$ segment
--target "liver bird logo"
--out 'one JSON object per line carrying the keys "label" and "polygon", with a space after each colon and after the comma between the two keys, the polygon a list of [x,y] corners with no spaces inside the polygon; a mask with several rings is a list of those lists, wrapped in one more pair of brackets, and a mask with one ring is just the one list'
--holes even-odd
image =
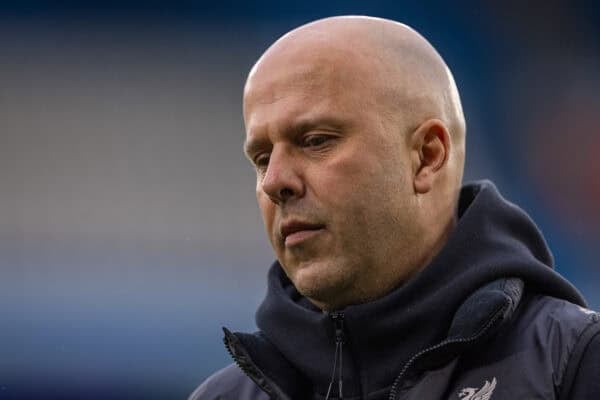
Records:
{"label": "liver bird logo", "polygon": [[495,376],[490,383],[487,379],[484,385],[480,388],[472,388],[470,387],[464,388],[458,393],[458,397],[462,400],[490,400],[497,383]]}

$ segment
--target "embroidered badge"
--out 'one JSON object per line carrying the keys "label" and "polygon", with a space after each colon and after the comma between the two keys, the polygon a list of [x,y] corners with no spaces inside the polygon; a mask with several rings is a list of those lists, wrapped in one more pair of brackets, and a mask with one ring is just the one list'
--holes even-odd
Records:
{"label": "embroidered badge", "polygon": [[458,397],[462,400],[490,400],[497,383],[495,376],[490,383],[487,379],[484,385],[480,388],[472,388],[470,387],[464,388],[458,393]]}

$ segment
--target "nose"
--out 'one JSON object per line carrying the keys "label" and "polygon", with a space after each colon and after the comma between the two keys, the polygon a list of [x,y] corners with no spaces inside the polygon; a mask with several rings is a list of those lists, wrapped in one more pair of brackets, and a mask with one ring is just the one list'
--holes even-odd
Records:
{"label": "nose", "polygon": [[297,198],[302,196],[304,192],[304,184],[299,170],[300,166],[298,161],[291,155],[282,148],[274,148],[271,153],[267,168],[259,184],[262,191],[276,204],[282,204],[293,198]]}

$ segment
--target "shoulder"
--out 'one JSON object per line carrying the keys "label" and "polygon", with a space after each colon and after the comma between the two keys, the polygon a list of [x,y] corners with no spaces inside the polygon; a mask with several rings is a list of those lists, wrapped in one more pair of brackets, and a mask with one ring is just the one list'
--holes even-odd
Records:
{"label": "shoulder", "polygon": [[548,296],[534,295],[524,302],[523,306],[519,313],[519,317],[517,320],[518,325],[523,325],[541,332],[548,338],[565,339],[570,336],[575,343],[581,334],[589,327],[596,325],[600,320],[600,314],[588,309],[561,299]]}
{"label": "shoulder", "polygon": [[567,301],[547,296],[536,295],[531,297],[525,304],[516,323],[512,328],[513,335],[524,347],[537,354],[538,359],[545,358],[552,367],[553,382],[559,393],[567,393],[571,391],[576,381],[588,380],[582,368],[600,377],[600,314],[588,309]]}
{"label": "shoulder", "polygon": [[189,396],[188,400],[268,400],[268,396],[249,378],[234,364],[230,365],[216,372],[208,378]]}
{"label": "shoulder", "polygon": [[[555,398],[559,399],[600,398],[599,396],[564,397],[577,387],[588,384],[587,381],[597,379],[592,377],[600,376],[600,317],[597,313],[561,299],[536,294],[525,296],[514,313],[489,341],[484,342],[465,353],[457,365],[461,374],[456,389],[473,386],[473,382],[498,381],[498,394],[503,391],[510,392],[510,398]],[[584,368],[589,374],[583,373]]]}
{"label": "shoulder", "polygon": [[555,378],[562,376],[567,364],[572,362],[577,347],[588,343],[594,330],[600,329],[600,314],[564,300],[544,295],[532,294],[524,297],[513,315],[500,329],[494,339],[494,349],[491,353],[497,356],[504,357],[510,354],[526,357],[529,362],[538,362],[553,367]]}

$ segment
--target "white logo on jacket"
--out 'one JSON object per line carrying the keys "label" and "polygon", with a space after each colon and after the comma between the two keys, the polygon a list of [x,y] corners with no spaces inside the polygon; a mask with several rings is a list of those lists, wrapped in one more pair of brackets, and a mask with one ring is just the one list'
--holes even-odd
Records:
{"label": "white logo on jacket", "polygon": [[484,385],[480,388],[472,388],[470,387],[464,388],[457,394],[461,400],[490,400],[494,390],[495,386],[496,388],[497,381],[495,377],[490,382],[486,380]]}

